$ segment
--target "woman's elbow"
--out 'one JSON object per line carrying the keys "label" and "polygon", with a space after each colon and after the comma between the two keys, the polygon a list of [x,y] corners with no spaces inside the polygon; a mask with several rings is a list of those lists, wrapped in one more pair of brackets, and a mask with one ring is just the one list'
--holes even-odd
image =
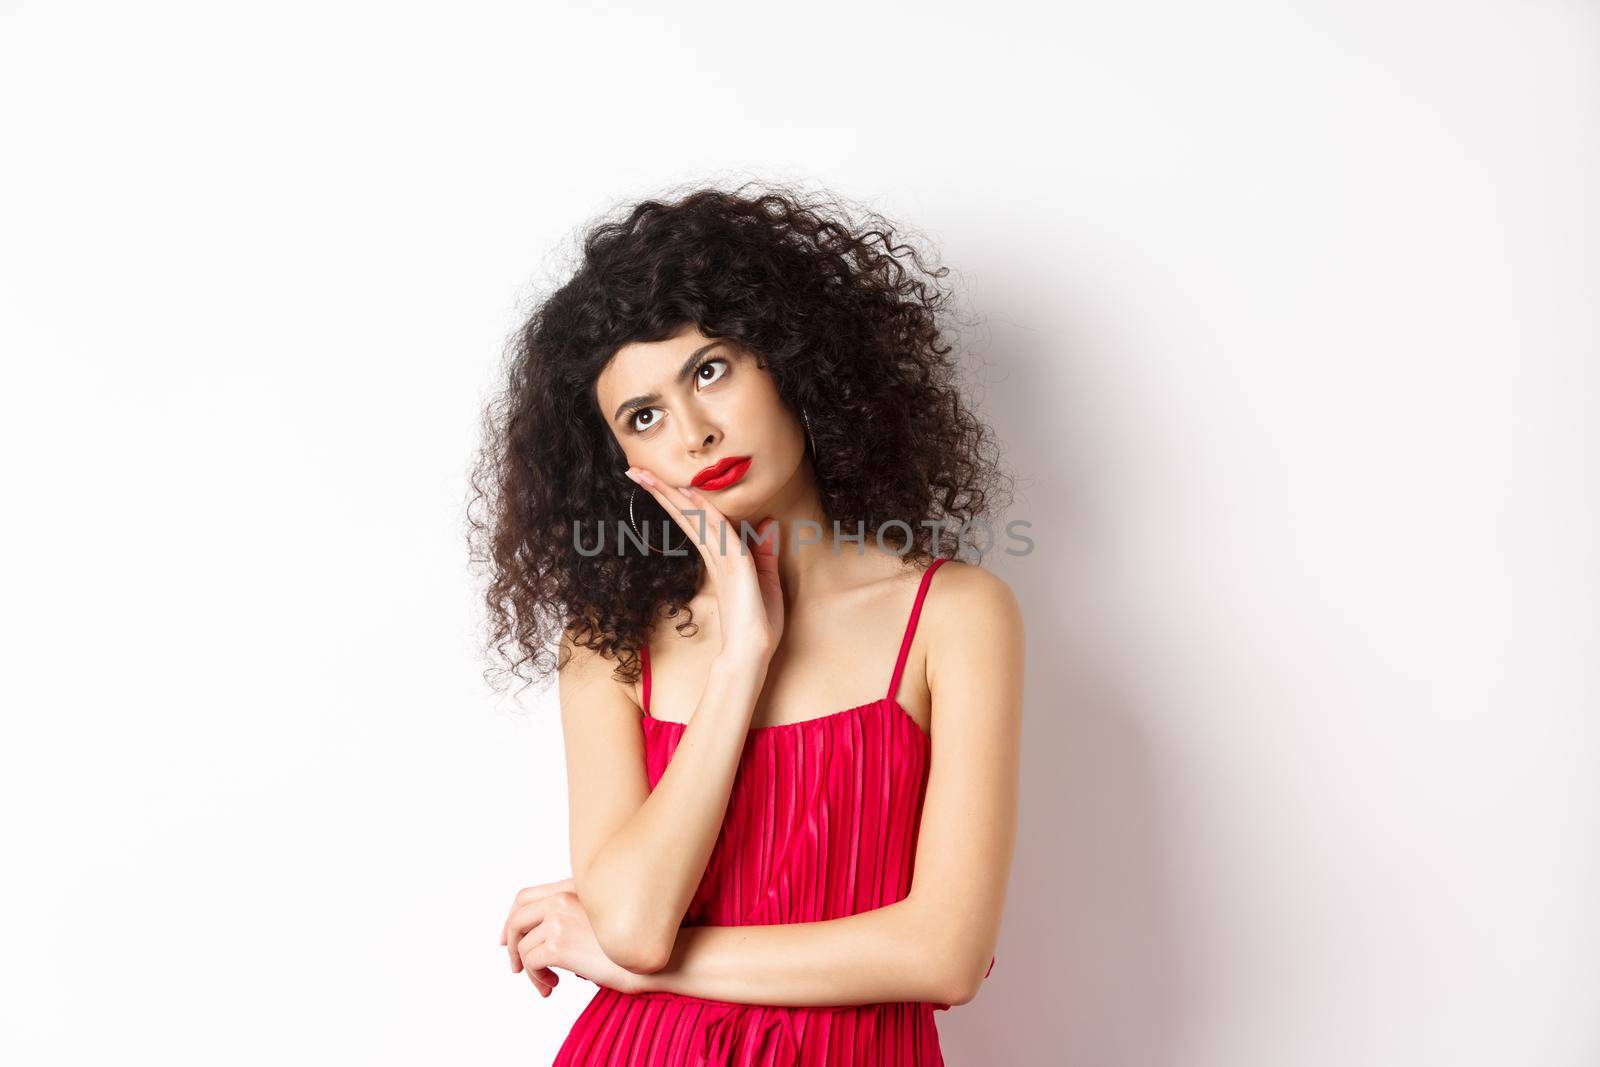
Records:
{"label": "woman's elbow", "polygon": [[622,968],[635,974],[644,975],[653,974],[665,969],[671,957],[670,948],[661,948],[650,944],[642,948],[634,949],[624,948],[620,959],[608,951],[607,955]]}
{"label": "woman's elbow", "polygon": [[668,941],[652,932],[623,927],[603,929],[597,927],[594,932],[601,949],[611,961],[626,970],[636,974],[653,974],[665,968],[671,957],[674,942]]}
{"label": "woman's elbow", "polygon": [[947,1003],[953,1006],[963,1005],[971,1001],[977,994],[979,983],[973,983],[967,975],[963,974],[950,976],[943,988],[943,992],[938,999],[940,1003]]}
{"label": "woman's elbow", "polygon": [[[966,1004],[975,998],[981,989],[993,959],[992,955],[985,955],[982,966],[966,965],[958,967],[948,967],[945,977],[944,990],[939,1002],[955,1005]],[[951,954],[950,959],[960,959],[956,954]]]}

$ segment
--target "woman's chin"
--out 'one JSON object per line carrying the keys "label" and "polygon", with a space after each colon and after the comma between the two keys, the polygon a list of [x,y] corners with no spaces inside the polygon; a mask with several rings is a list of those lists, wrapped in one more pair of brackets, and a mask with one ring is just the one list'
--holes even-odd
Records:
{"label": "woman's chin", "polygon": [[717,493],[707,494],[707,499],[736,526],[742,521],[747,521],[754,525],[755,518],[766,513],[758,508],[764,503],[759,493],[750,491],[751,487],[747,487],[741,483]]}
{"label": "woman's chin", "polygon": [[761,503],[753,506],[739,506],[724,512],[735,527],[746,524],[752,529],[756,528],[761,520],[767,517],[769,513]]}

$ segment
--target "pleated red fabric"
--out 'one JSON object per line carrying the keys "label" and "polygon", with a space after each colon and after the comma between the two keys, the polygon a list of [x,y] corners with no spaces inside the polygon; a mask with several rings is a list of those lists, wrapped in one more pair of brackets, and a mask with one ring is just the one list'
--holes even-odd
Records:
{"label": "pleated red fabric", "polygon": [[[930,754],[931,738],[895,698],[930,579],[945,559],[937,558],[923,574],[885,697],[813,719],[749,730],[722,829],[682,925],[761,925],[818,921],[867,911],[902,900],[909,892]],[[553,1067],[774,1067],[943,1065],[933,1012],[951,1005],[911,1001],[821,1008],[750,1005],[661,992],[630,994],[600,986],[560,1048]],[[642,687],[648,781],[653,790],[670,761],[686,724],[649,717],[649,649],[644,648]]]}

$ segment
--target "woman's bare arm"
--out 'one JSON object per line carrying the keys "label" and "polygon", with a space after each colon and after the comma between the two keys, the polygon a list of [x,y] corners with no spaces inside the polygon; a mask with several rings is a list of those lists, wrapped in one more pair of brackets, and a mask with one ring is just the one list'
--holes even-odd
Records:
{"label": "woman's bare arm", "polygon": [[639,979],[636,987],[737,1002],[801,1007],[907,1001],[961,1004],[975,996],[995,951],[1015,844],[1018,814],[1024,633],[1020,611],[1011,589],[1000,579],[976,566],[945,564],[939,577],[945,595],[928,599],[920,625],[933,628],[927,660],[934,709],[932,758],[909,894],[902,901],[856,915],[810,923],[682,928],[666,966]]}
{"label": "woman's bare arm", "polygon": [[649,973],[666,964],[683,918],[706,869],[725,814],[754,706],[763,685],[770,656],[763,649],[738,647],[725,650],[713,663],[705,689],[667,767],[653,792],[646,777],[640,709],[612,676],[613,662],[564,638],[571,657],[558,675],[569,794],[569,831],[574,884],[602,949],[615,963],[637,973]]}

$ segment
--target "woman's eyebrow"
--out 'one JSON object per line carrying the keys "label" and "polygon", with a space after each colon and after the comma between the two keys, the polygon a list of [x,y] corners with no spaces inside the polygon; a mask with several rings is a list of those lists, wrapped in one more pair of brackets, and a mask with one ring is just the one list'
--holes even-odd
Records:
{"label": "woman's eyebrow", "polygon": [[[633,411],[653,403],[661,398],[661,393],[649,393],[626,400],[617,408],[612,419],[620,420]],[[693,351],[681,366],[675,376],[675,381],[681,382],[688,378],[701,356],[720,345],[722,341],[714,341]]]}

